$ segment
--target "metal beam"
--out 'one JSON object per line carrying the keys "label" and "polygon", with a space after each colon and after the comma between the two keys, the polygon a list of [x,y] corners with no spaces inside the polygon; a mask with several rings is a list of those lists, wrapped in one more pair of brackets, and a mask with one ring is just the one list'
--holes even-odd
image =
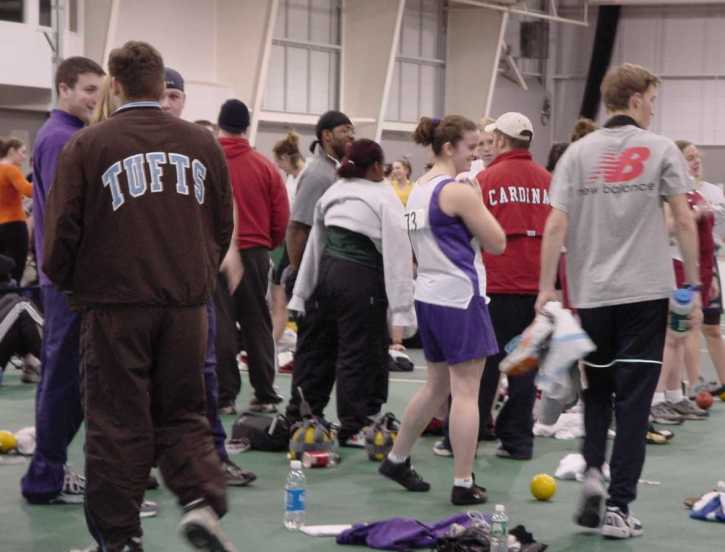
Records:
{"label": "metal beam", "polygon": [[263,102],[263,97],[268,75],[269,60],[271,56],[272,42],[279,4],[279,0],[271,0],[267,16],[266,27],[263,37],[262,52],[259,69],[256,78],[256,86],[254,90],[252,110],[252,119],[248,135],[249,139],[249,143],[253,146],[255,144],[259,123],[259,115]]}
{"label": "metal beam", "polygon": [[482,0],[453,0],[458,4],[463,4],[471,6],[496,10],[511,14],[522,15],[561,23],[572,24],[587,27],[589,26],[588,17],[588,3],[584,3],[584,14],[582,20],[572,19],[523,8],[508,7],[504,5],[489,2]]}

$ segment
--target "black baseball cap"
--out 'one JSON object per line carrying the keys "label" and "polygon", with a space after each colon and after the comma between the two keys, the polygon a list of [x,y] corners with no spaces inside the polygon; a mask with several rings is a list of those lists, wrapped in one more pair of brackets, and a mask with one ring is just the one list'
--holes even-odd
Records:
{"label": "black baseball cap", "polygon": [[184,92],[184,80],[180,73],[172,68],[166,67],[164,71],[165,87],[167,89],[176,89]]}

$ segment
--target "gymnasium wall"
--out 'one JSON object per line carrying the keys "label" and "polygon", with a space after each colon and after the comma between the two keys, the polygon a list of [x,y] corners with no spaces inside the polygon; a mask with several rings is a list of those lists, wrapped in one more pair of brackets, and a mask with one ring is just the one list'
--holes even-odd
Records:
{"label": "gymnasium wall", "polygon": [[[623,7],[613,59],[614,64],[629,62],[645,65],[663,80],[659,90],[652,130],[675,139],[687,139],[701,146],[706,155],[706,174],[708,179],[725,183],[725,32],[725,5],[703,5],[694,3],[687,6]],[[566,140],[578,113],[582,97],[593,37],[593,26],[586,28],[559,26],[556,38],[557,42],[554,81],[554,135],[556,140]],[[599,120],[606,118],[602,108]]]}

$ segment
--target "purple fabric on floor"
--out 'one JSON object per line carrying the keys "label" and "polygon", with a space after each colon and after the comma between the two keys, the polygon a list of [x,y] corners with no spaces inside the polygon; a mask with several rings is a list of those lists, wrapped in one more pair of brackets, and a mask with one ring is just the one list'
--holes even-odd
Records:
{"label": "purple fabric on floor", "polygon": [[400,551],[417,548],[432,548],[440,538],[446,535],[452,525],[457,524],[467,528],[483,517],[487,523],[490,523],[490,515],[476,512],[473,516],[465,513],[459,513],[431,524],[425,524],[411,518],[393,518],[365,524],[366,523],[355,524],[352,528],[341,533],[337,538],[337,544],[363,545],[376,549]]}

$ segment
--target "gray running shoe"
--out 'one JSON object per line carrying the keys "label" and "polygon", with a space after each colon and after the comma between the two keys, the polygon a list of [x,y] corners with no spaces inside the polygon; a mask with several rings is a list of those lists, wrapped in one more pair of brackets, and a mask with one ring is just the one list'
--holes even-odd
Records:
{"label": "gray running shoe", "polygon": [[207,506],[192,509],[184,514],[179,525],[179,530],[183,538],[195,549],[210,552],[238,552],[237,548],[228,540],[220,525],[218,517],[211,507]]}
{"label": "gray running shoe", "polygon": [[669,408],[674,412],[680,415],[685,420],[703,420],[709,416],[708,412],[698,407],[687,398],[684,398],[677,403],[668,403]]}
{"label": "gray running shoe", "polygon": [[598,528],[602,525],[603,521],[605,501],[607,494],[604,484],[604,479],[600,470],[595,468],[590,468],[585,472],[583,481],[579,504],[573,520],[578,525],[589,528]]}
{"label": "gray running shoe", "polygon": [[673,411],[670,407],[669,403],[664,402],[658,403],[652,406],[650,413],[652,422],[657,424],[666,425],[679,425],[683,423],[684,419],[680,414]]}

